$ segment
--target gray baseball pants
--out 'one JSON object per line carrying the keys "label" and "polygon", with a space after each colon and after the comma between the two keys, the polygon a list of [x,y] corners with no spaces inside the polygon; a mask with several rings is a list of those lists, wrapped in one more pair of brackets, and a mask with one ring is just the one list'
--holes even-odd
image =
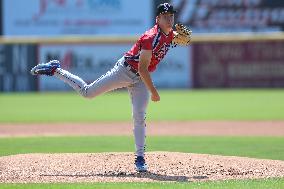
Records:
{"label": "gray baseball pants", "polygon": [[126,67],[123,64],[125,60],[123,56],[115,65],[112,69],[89,85],[79,77],[74,75],[67,71],[60,68],[56,69],[54,76],[58,78],[68,84],[82,96],[86,98],[93,98],[97,96],[106,92],[111,91],[115,89],[127,87],[129,93],[131,98],[132,106],[132,114],[134,123],[134,127],[133,131],[135,139],[136,149],[136,156],[144,156],[145,146],[145,132],[146,126],[145,122],[146,116],[146,110],[149,100],[149,93],[144,83],[141,78],[132,72]]}

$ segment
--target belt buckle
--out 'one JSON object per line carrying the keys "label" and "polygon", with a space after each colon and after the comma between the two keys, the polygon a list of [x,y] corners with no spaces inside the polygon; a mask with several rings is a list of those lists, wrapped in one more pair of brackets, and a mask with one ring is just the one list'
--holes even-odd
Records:
{"label": "belt buckle", "polygon": [[[133,73],[138,76],[139,76],[139,73],[138,73],[132,68],[130,64],[128,64],[125,60],[124,64],[128,71],[132,72]],[[126,67],[126,65],[127,65],[127,66]]]}
{"label": "belt buckle", "polygon": [[124,64],[128,71],[131,71],[131,67],[125,60]]}

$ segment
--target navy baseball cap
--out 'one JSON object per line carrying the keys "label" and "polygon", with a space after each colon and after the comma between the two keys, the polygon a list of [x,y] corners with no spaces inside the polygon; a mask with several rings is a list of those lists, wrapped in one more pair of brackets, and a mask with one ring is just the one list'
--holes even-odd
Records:
{"label": "navy baseball cap", "polygon": [[158,5],[156,14],[157,16],[163,13],[174,13],[178,12],[174,10],[173,6],[168,3],[162,3],[164,4],[160,4]]}

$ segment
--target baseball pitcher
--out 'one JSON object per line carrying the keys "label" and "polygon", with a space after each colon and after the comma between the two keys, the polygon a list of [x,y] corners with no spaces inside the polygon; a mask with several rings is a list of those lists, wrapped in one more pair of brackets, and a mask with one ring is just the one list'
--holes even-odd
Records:
{"label": "baseball pitcher", "polygon": [[176,31],[173,30],[174,16],[175,11],[172,5],[165,3],[158,5],[156,12],[156,23],[154,27],[144,33],[133,46],[122,58],[117,61],[112,69],[90,84],[88,84],[79,77],[67,71],[60,68],[60,62],[57,60],[53,60],[47,63],[39,64],[30,70],[33,75],[41,75],[54,76],[68,84],[82,96],[88,98],[93,98],[99,95],[112,90],[125,87],[128,89],[132,104],[132,111],[134,123],[134,127],[133,131],[135,139],[136,151],[135,165],[138,172],[142,172],[147,171],[147,165],[144,158],[145,134],[146,125],[145,120],[146,111],[149,99],[155,102],[160,101],[160,96],[156,88],[153,83],[150,73],[155,71],[157,66],[167,53],[169,49],[179,45],[189,45],[191,38],[191,31],[181,24],[175,24]]}

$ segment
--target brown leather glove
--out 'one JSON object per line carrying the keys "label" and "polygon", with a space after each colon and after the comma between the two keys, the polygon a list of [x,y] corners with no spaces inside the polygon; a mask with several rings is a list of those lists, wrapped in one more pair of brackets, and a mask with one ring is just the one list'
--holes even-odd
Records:
{"label": "brown leather glove", "polygon": [[176,31],[175,30],[175,35],[172,41],[173,44],[177,45],[181,45],[185,46],[190,44],[192,31],[182,24],[179,23],[175,25]]}

